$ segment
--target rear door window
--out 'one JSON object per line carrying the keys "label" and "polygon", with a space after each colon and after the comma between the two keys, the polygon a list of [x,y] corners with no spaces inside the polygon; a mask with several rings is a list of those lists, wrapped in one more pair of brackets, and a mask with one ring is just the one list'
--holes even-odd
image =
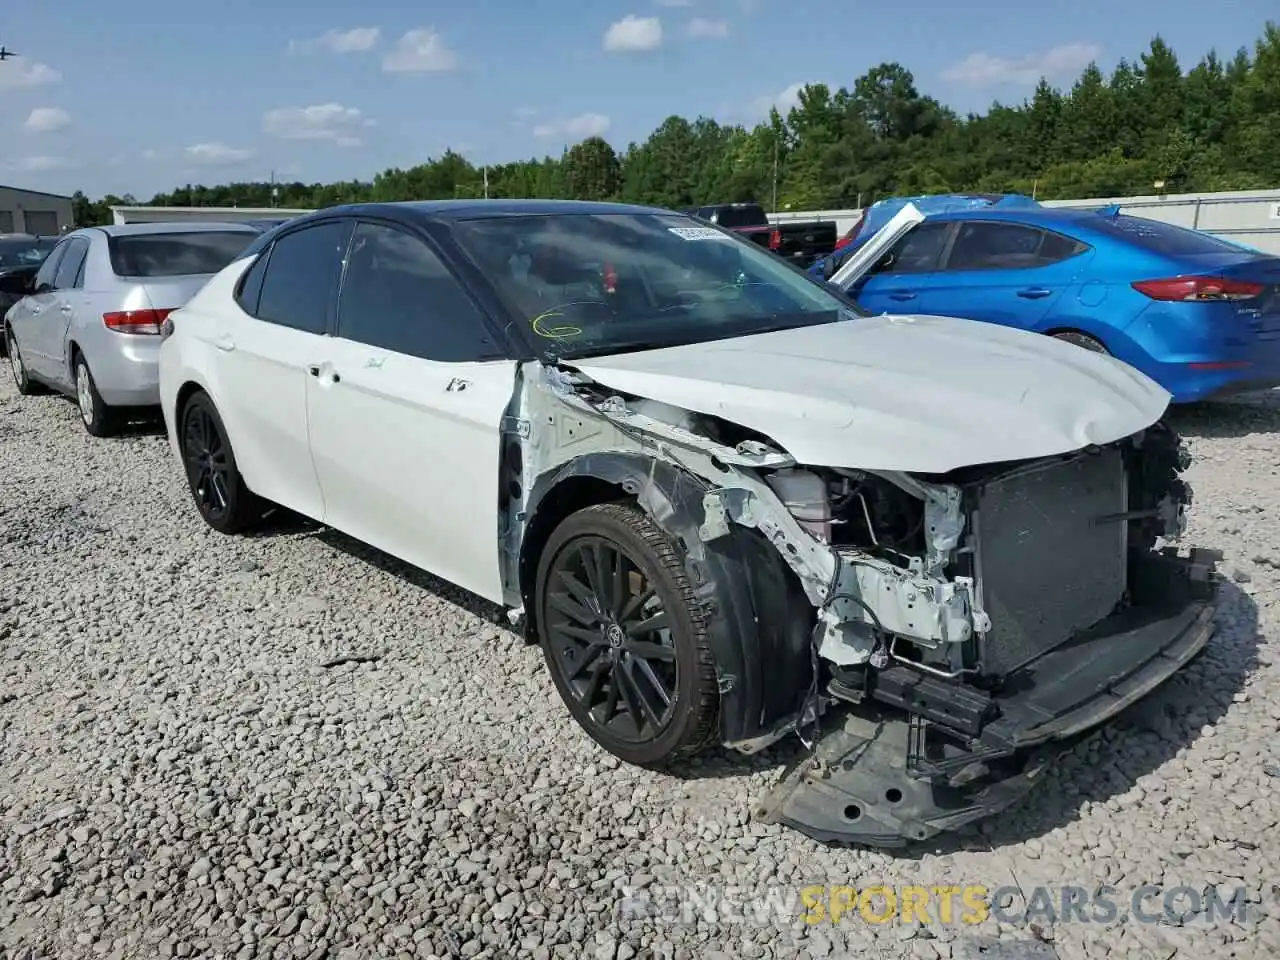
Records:
{"label": "rear door window", "polygon": [[203,275],[216,273],[235,259],[258,235],[248,231],[187,231],[183,232],[137,234],[112,236],[108,244],[113,273],[123,277],[152,278],[176,276]]}
{"label": "rear door window", "polygon": [[712,218],[718,225],[728,228],[736,228],[748,226],[762,226],[768,224],[768,220],[763,208],[757,205],[745,205],[741,206],[728,206],[717,208],[712,208]]}
{"label": "rear door window", "polygon": [[55,288],[61,290],[70,289],[76,287],[89,249],[89,241],[82,237],[68,239],[66,250],[58,266],[54,281]]}
{"label": "rear door window", "polygon": [[352,228],[351,220],[335,220],[320,223],[286,234],[275,241],[267,255],[255,316],[265,321],[316,334],[326,333],[339,288],[343,262]]}
{"label": "rear door window", "polygon": [[1085,245],[1056,233],[1022,224],[989,221],[961,222],[947,265],[949,270],[1011,269],[1041,267],[1058,262],[1086,249]]}
{"label": "rear door window", "polygon": [[500,354],[480,312],[440,257],[419,238],[389,225],[360,222],[352,239],[338,307],[338,335],[357,342],[424,359],[445,362],[461,362],[491,359]]}

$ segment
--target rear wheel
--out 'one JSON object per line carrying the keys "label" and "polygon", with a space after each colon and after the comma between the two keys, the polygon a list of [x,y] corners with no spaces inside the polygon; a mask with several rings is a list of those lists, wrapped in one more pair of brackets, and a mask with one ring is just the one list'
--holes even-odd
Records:
{"label": "rear wheel", "polygon": [[40,392],[39,385],[32,381],[27,370],[15,337],[11,328],[6,325],[4,338],[6,344],[10,368],[18,393],[26,397]]}
{"label": "rear wheel", "polygon": [[1055,338],[1093,352],[1106,354],[1110,351],[1098,340],[1080,331],[1062,331],[1051,335]]}
{"label": "rear wheel", "polygon": [[116,431],[119,421],[118,412],[103,401],[84,356],[77,352],[74,365],[77,403],[83,424],[89,434],[96,437],[110,437]]}
{"label": "rear wheel", "polygon": [[246,486],[237,468],[234,455],[223,424],[212,400],[206,393],[195,393],[182,408],[178,433],[184,466],[193,500],[200,515],[210,527],[222,533],[233,534],[249,528],[262,515],[262,503]]}
{"label": "rear wheel", "polygon": [[589,507],[570,516],[553,532],[539,562],[535,599],[542,647],[553,681],[575,720],[604,748],[630,764],[654,766],[697,751],[708,744],[716,731],[719,697],[713,658],[707,641],[705,621],[698,608],[680,556],[670,538],[645,513],[630,505],[610,504]]}

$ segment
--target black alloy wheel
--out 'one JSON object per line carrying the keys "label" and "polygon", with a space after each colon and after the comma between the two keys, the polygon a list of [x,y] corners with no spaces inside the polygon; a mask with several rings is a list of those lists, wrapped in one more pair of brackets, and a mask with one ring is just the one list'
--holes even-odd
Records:
{"label": "black alloy wheel", "polygon": [[248,527],[256,517],[256,499],[245,485],[236,465],[234,454],[226,435],[225,428],[211,399],[205,393],[196,393],[184,406],[180,423],[180,443],[185,470],[193,499],[202,518],[213,528],[223,533],[236,533]]}
{"label": "black alloy wheel", "polygon": [[691,613],[696,604],[680,557],[667,535],[637,508],[617,503],[586,508],[570,517],[552,534],[539,567],[537,598],[538,621],[544,654],[557,689],[577,721],[596,741],[626,762],[655,766],[705,747],[717,727],[718,688],[703,621]]}

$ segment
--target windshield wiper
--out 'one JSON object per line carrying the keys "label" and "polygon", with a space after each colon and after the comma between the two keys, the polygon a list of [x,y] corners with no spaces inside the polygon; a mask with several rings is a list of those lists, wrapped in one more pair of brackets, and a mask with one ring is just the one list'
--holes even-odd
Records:
{"label": "windshield wiper", "polygon": [[645,351],[683,345],[690,341],[650,340],[619,341],[599,344],[591,347],[552,354],[555,360],[569,360],[603,356],[613,354]]}

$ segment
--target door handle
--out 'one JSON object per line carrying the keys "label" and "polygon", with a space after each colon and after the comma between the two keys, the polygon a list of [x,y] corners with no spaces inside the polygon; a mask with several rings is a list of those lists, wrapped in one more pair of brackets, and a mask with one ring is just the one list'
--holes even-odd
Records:
{"label": "door handle", "polygon": [[908,301],[916,298],[916,293],[909,291],[895,291],[888,294],[889,298],[896,301]]}
{"label": "door handle", "polygon": [[229,352],[235,349],[235,343],[229,336],[220,336],[215,341],[215,345],[220,351]]}
{"label": "door handle", "polygon": [[64,314],[71,314],[73,308],[68,304],[62,304],[59,309]]}
{"label": "door handle", "polygon": [[1046,297],[1051,295],[1052,291],[1048,289],[1040,287],[1031,287],[1017,291],[1017,296],[1028,299],[1037,299]]}
{"label": "door handle", "polygon": [[32,304],[28,308],[30,315],[37,315],[41,313],[41,309],[38,305]]}

